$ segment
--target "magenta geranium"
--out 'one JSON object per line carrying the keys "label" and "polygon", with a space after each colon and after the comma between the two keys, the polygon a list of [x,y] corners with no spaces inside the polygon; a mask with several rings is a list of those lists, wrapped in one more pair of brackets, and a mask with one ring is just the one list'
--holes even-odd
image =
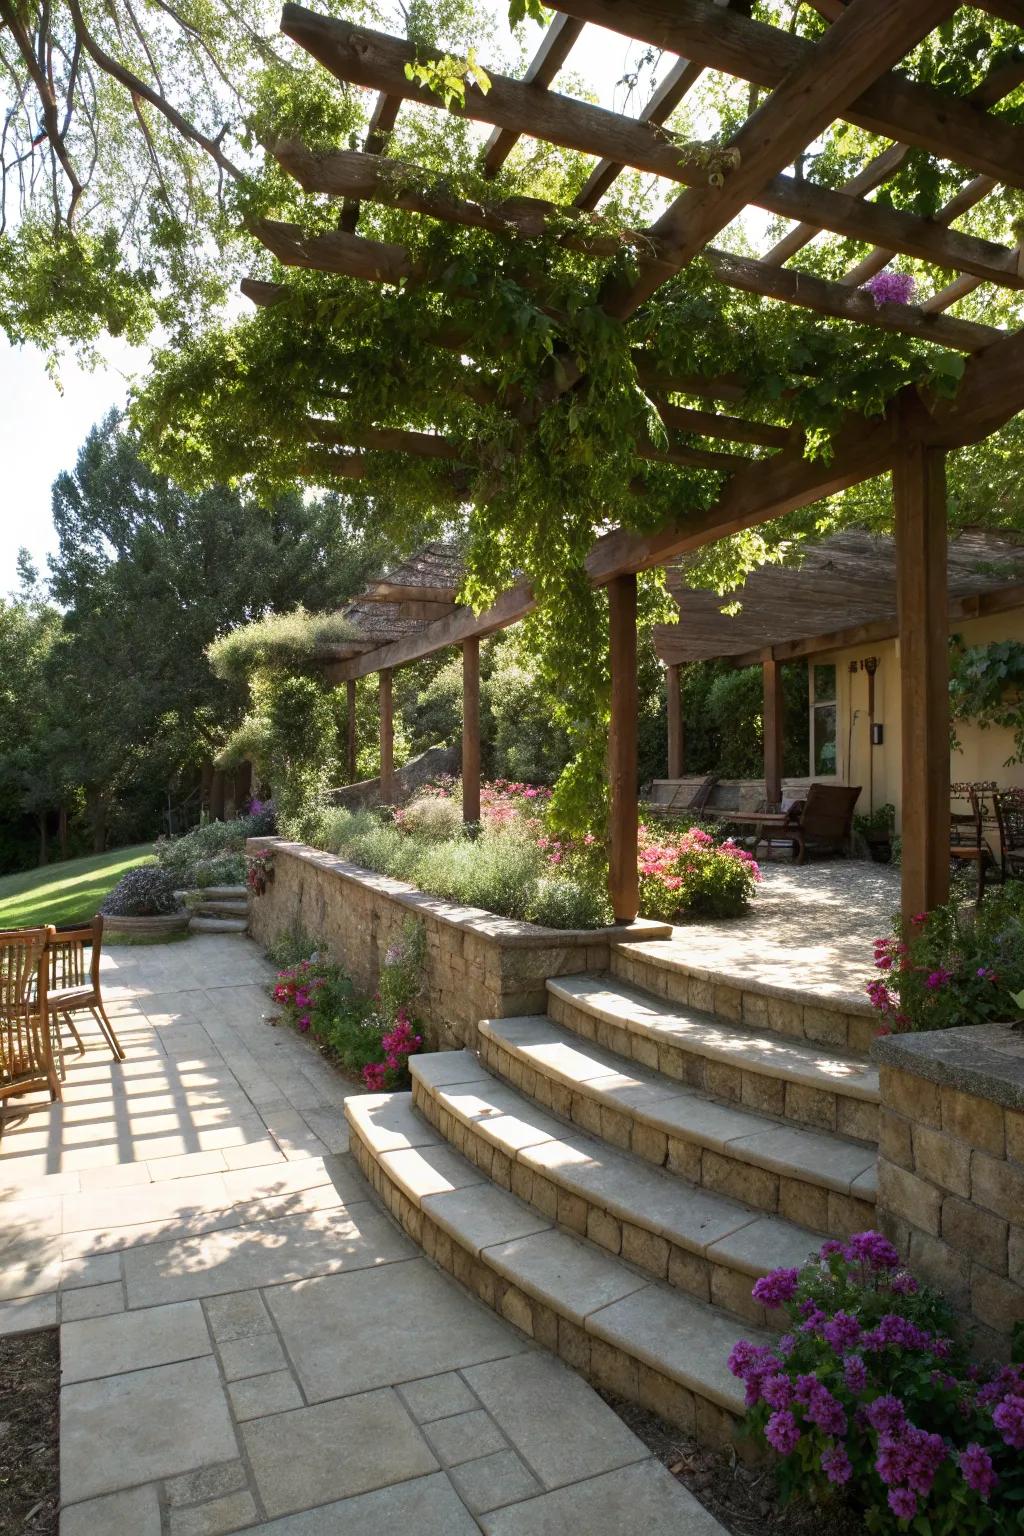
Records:
{"label": "magenta geranium", "polygon": [[758,1281],[753,1293],[762,1305],[784,1308],[793,1324],[778,1346],[741,1340],[730,1352],[728,1367],[743,1383],[750,1426],[779,1457],[779,1478],[784,1495],[800,1492],[821,1504],[838,1494],[863,1516],[866,1529],[883,1536],[914,1530],[940,1536],[1016,1536],[1024,1491],[1024,1365],[985,1368],[970,1364],[947,1305],[902,1268],[896,1248],[879,1232],[861,1232],[843,1242],[830,1239],[802,1270],[775,1270]]}

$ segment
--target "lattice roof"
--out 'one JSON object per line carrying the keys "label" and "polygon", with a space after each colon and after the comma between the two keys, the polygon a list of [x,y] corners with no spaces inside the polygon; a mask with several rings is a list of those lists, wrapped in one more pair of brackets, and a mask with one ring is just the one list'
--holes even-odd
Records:
{"label": "lattice roof", "polygon": [[[687,585],[685,561],[669,569],[668,587],[679,608],[679,623],[656,627],[654,641],[659,657],[670,663],[729,657],[752,663],[769,650],[784,659],[846,643],[866,643],[896,633],[896,563],[893,539],[852,529],[805,548],[798,564],[763,566],[751,574],[741,588],[725,596]],[[949,543],[948,584],[953,619],[1024,605],[1024,546],[982,530],[969,530]],[[733,601],[742,604],[738,614],[722,612]]]}

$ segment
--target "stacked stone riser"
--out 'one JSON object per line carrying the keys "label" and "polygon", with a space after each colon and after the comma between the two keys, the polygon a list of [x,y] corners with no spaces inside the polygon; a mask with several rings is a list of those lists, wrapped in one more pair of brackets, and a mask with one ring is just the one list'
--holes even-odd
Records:
{"label": "stacked stone riser", "polygon": [[[772,1322],[750,1295],[754,1281],[772,1267],[770,1248],[760,1264],[749,1255],[729,1261],[727,1238],[722,1244],[722,1257],[671,1241],[651,1225],[644,1210],[614,1210],[570,1189],[555,1176],[530,1166],[530,1148],[513,1157],[486,1140],[487,1121],[467,1124],[446,1110],[420,1080],[413,1080],[413,1104],[444,1138],[497,1186],[510,1192],[567,1231],[577,1234],[641,1270],[702,1301],[713,1303],[732,1315],[763,1329]],[[792,1243],[791,1251],[777,1257],[802,1262],[815,1245],[810,1233]],[[745,1244],[746,1249],[756,1248],[756,1236]]]}
{"label": "stacked stone riser", "polygon": [[578,1035],[723,1102],[741,1105],[791,1123],[877,1144],[878,1130],[877,1092],[870,1098],[838,1089],[834,1092],[799,1081],[790,1076],[754,1070],[734,1063],[740,1059],[737,1052],[731,1061],[713,1059],[692,1049],[607,1020],[578,1005],[554,986],[549,986],[548,1015]]}
{"label": "stacked stone riser", "polygon": [[673,948],[670,954],[656,944],[632,943],[614,946],[610,965],[611,975],[672,1003],[688,1006],[757,1029],[766,1029],[783,1036],[817,1042],[850,1054],[867,1056],[877,1031],[877,1018],[869,1006],[829,1007],[819,998],[810,998],[766,984],[745,986],[738,980],[727,983],[697,965],[687,966]]}
{"label": "stacked stone riser", "polygon": [[[656,1102],[642,1107],[614,1108],[602,1102],[601,1086],[584,1083],[573,1087],[525,1063],[481,1030],[480,1059],[496,1075],[576,1126],[658,1167],[665,1168],[696,1186],[741,1202],[765,1213],[775,1214],[817,1233],[846,1236],[872,1225],[874,1218],[873,1154],[865,1152],[860,1162],[851,1165],[849,1177],[836,1176],[831,1188],[809,1142],[805,1166],[790,1158],[769,1160],[756,1148],[725,1142],[716,1147],[670,1134],[662,1108]],[[753,1133],[767,1128],[752,1126]]]}

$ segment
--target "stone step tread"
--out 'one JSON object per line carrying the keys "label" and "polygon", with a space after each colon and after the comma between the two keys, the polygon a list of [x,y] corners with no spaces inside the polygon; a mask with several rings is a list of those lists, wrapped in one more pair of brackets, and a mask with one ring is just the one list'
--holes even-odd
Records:
{"label": "stone step tread", "polygon": [[198,914],[225,915],[248,915],[248,901],[244,899],[210,898],[205,895],[193,903],[193,911]]}
{"label": "stone step tread", "polygon": [[583,975],[547,979],[548,993],[606,1022],[715,1061],[752,1072],[796,1082],[807,1087],[877,1103],[879,1099],[878,1070],[862,1059],[835,1053],[828,1047],[742,1026],[698,1010],[679,1007],[614,978]]}
{"label": "stone step tread", "polygon": [[[437,1086],[431,1080],[432,1054],[411,1057],[410,1072],[438,1104],[505,1155],[544,1175],[569,1193],[681,1247],[756,1278],[774,1267],[800,1266],[820,1246],[821,1236],[782,1218],[751,1209],[740,1202],[694,1186],[557,1120],[489,1073],[462,1083]],[[467,1051],[437,1055],[464,1057],[468,1074],[476,1059]]]}
{"label": "stone step tread", "polygon": [[214,917],[196,915],[191,918],[189,925],[190,931],[196,932],[246,933],[248,925],[248,918]]}
{"label": "stone step tread", "polygon": [[790,1126],[738,1105],[725,1105],[585,1040],[543,1015],[482,1020],[480,1033],[534,1069],[595,1100],[605,1108],[637,1118],[675,1138],[695,1142],[731,1158],[872,1202],[876,1195],[876,1153],[872,1148],[831,1133]]}
{"label": "stone step tread", "polygon": [[876,1012],[866,998],[856,993],[839,989],[831,992],[794,986],[752,975],[741,969],[729,970],[717,963],[713,968],[702,964],[694,955],[692,948],[676,938],[665,940],[626,940],[613,944],[614,951],[621,955],[666,971],[742,991],[819,1007],[823,1010],[855,1014],[877,1021]]}
{"label": "stone step tread", "polygon": [[208,900],[242,900],[248,902],[248,888],[244,885],[209,886],[201,889],[202,896]]}
{"label": "stone step tread", "polygon": [[[743,1413],[743,1391],[727,1369],[728,1352],[740,1338],[759,1337],[757,1331],[680,1292],[649,1279],[620,1260],[553,1226],[514,1196],[496,1187],[447,1147],[421,1142],[410,1094],[351,1097],[344,1106],[349,1123],[390,1179],[459,1245],[518,1288],[589,1333],[672,1377],[689,1389],[735,1414]],[[468,1182],[425,1195],[415,1191],[444,1184],[462,1163]],[[394,1147],[396,1127],[402,1114],[407,1118],[412,1143],[404,1150]],[[387,1121],[379,1147],[375,1121],[382,1111]]]}

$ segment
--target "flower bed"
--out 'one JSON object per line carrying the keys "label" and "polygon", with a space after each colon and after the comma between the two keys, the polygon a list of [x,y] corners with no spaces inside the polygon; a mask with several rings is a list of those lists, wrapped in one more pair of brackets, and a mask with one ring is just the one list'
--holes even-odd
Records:
{"label": "flower bed", "polygon": [[424,987],[424,929],[413,919],[406,921],[400,941],[389,949],[382,965],[378,990],[372,999],[362,996],[344,970],[316,951],[279,971],[271,995],[281,1005],[283,1019],[301,1033],[308,1033],[346,1071],[359,1076],[369,1092],[385,1092],[409,1086],[408,1058],[423,1045],[414,1013]]}
{"label": "flower bed", "polygon": [[989,892],[980,908],[966,906],[958,899],[912,918],[908,925],[897,922],[893,936],[875,940],[874,963],[878,975],[866,987],[869,998],[882,1017],[880,1033],[939,1029],[1019,1018],[1024,1010],[1024,882],[1010,882]]}
{"label": "flower bed", "polygon": [[[591,834],[572,842],[550,828],[545,815],[552,792],[544,787],[500,780],[482,786],[480,827],[467,829],[461,821],[461,786],[450,778],[429,786],[404,808],[379,812],[327,809],[307,831],[313,844],[371,870],[410,882],[427,894],[548,927],[578,930],[602,928],[611,922],[604,848]],[[640,914],[667,922],[689,915],[722,917],[740,914],[749,902],[761,873],[752,857],[730,841],[719,842],[705,829],[672,830],[641,827],[639,840]]]}
{"label": "flower bed", "polygon": [[745,1383],[749,1430],[777,1453],[782,1491],[824,1504],[839,1497],[861,1513],[871,1533],[915,1531],[919,1536],[1004,1535],[1020,1531],[1024,1500],[1024,1366],[980,1368],[969,1364],[950,1309],[938,1294],[922,1286],[900,1263],[896,1250],[880,1233],[864,1232],[843,1243],[830,1240],[802,1270],[778,1269],[755,1283],[753,1297],[767,1307],[785,1309],[791,1326],[774,1348],[741,1341],[730,1354],[729,1369]]}

